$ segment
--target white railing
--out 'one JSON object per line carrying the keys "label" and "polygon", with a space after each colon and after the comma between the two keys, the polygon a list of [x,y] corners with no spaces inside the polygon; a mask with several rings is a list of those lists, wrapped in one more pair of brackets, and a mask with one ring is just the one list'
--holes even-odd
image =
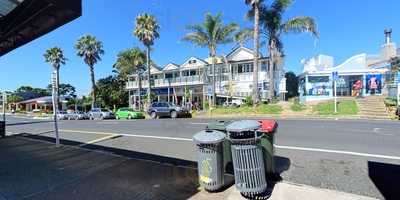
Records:
{"label": "white railing", "polygon": [[[186,77],[182,77],[163,79],[155,79],[154,82],[154,87],[160,87],[175,86],[186,85],[203,84],[203,81],[201,77],[199,76],[184,76]],[[135,81],[128,81],[126,85],[126,87],[127,89],[138,88],[138,83]],[[142,87],[148,87],[148,82],[147,80],[143,80],[141,81]]]}

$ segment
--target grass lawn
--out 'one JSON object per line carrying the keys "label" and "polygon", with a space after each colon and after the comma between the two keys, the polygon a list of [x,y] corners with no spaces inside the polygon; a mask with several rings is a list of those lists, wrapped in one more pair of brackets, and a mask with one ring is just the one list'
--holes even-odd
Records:
{"label": "grass lawn", "polygon": [[212,114],[230,115],[245,114],[279,114],[283,111],[282,110],[281,106],[274,104],[261,104],[263,105],[259,105],[254,111],[253,107],[249,106],[243,106],[236,108],[229,108],[219,107],[215,109],[212,110]]}
{"label": "grass lawn", "polygon": [[290,107],[291,110],[295,112],[299,112],[305,110],[306,110],[306,106],[302,104],[298,103],[293,103]]}
{"label": "grass lawn", "polygon": [[343,101],[338,101],[338,108],[337,106],[338,112],[336,113],[334,113],[334,102],[332,101],[328,102],[320,103],[315,106],[313,110],[314,112],[320,115],[356,115],[358,112],[358,108],[356,102],[353,100],[341,100]]}

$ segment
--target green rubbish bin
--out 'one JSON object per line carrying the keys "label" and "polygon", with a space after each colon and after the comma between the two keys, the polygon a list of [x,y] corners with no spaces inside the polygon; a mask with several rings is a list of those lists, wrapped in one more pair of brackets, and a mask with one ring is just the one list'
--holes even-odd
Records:
{"label": "green rubbish bin", "polygon": [[263,119],[265,120],[259,120],[259,122],[261,126],[259,130],[258,131],[263,133],[261,140],[261,145],[263,148],[264,159],[266,164],[266,173],[267,177],[274,178],[276,178],[278,174],[276,174],[276,170],[274,158],[275,152],[274,143],[275,139],[275,135],[277,132],[278,123],[274,120],[269,120]]}
{"label": "green rubbish bin", "polygon": [[[278,125],[275,120],[269,120],[265,119],[257,121],[260,123],[260,127],[259,131],[263,133],[261,139],[261,145],[263,149],[263,153],[265,162],[266,163],[265,167],[267,177],[275,178],[277,174],[276,174],[274,158],[274,140]],[[224,169],[225,173],[233,174],[233,168],[231,148],[231,140],[225,140],[223,144],[224,160]],[[212,122],[207,125],[206,129],[213,130],[217,130],[227,134],[226,127],[235,121],[233,120],[219,120]]]}
{"label": "green rubbish bin", "polygon": [[[224,140],[223,145],[223,160],[224,172],[227,173],[234,175],[233,174],[233,166],[232,161],[231,146],[231,142],[228,140]],[[226,127],[233,122],[235,122],[232,120],[218,120],[208,123],[206,129],[209,130],[214,130],[224,132],[222,133],[226,134]]]}

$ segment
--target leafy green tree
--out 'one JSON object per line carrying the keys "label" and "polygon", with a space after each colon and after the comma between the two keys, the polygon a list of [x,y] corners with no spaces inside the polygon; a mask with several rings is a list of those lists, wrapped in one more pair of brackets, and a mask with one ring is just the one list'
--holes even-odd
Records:
{"label": "leafy green tree", "polygon": [[[287,8],[291,6],[293,2],[292,0],[276,0],[268,7],[262,7],[260,17],[260,21],[263,27],[263,33],[267,40],[270,63],[270,69],[269,73],[270,83],[274,83],[275,78],[274,75],[274,70],[277,66],[278,61],[283,53],[283,44],[281,38],[282,34],[295,33],[303,33],[307,32],[312,34],[314,37],[318,37],[317,26],[314,19],[310,17],[306,16],[299,16],[291,18],[285,21],[283,19],[283,15],[287,9]],[[269,90],[270,98],[272,98],[274,94],[274,84],[270,84]]]}
{"label": "leafy green tree", "polygon": [[136,18],[135,28],[133,32],[133,35],[137,37],[143,44],[146,48],[146,63],[148,75],[148,103],[150,106],[151,100],[150,96],[151,94],[151,75],[150,71],[151,67],[150,54],[151,47],[154,43],[155,39],[159,38],[159,30],[160,28],[156,19],[153,15],[150,15],[146,13],[142,13],[144,14],[139,14]]}
{"label": "leafy green tree", "polygon": [[108,76],[108,77],[97,80],[98,96],[99,101],[103,107],[114,108],[123,106],[127,106],[128,99],[128,95],[124,87],[124,80],[120,79],[116,76]]}
{"label": "leafy green tree", "polygon": [[288,98],[297,97],[299,95],[298,90],[298,78],[295,74],[294,72],[287,72],[286,74],[285,72],[286,84],[286,88],[288,92],[286,96]]}
{"label": "leafy green tree", "polygon": [[51,64],[56,75],[56,83],[55,87],[57,95],[56,101],[56,105],[58,105],[59,101],[59,94],[60,96],[59,87],[59,70],[61,65],[65,65],[67,58],[65,58],[63,52],[61,48],[57,47],[54,47],[47,50],[46,51],[44,55],[45,61],[46,62]]}
{"label": "leafy green tree", "polygon": [[255,107],[258,105],[259,101],[258,87],[258,83],[259,55],[259,45],[260,47],[259,38],[259,31],[260,25],[259,27],[260,20],[260,16],[259,11],[260,13],[260,7],[263,0],[245,0],[245,3],[250,6],[251,6],[251,10],[248,13],[248,15],[252,16],[254,19],[253,40],[254,44],[254,51],[253,72],[253,97],[252,95],[253,101],[253,106]]}
{"label": "leafy green tree", "polygon": [[[218,14],[214,16],[209,13],[205,14],[205,19],[203,23],[194,25],[189,25],[187,28],[190,32],[185,35],[183,39],[184,41],[188,41],[200,47],[204,47],[208,48],[210,57],[212,58],[212,77],[213,97],[213,101],[212,105],[215,106],[216,104],[216,95],[215,66],[216,59],[217,53],[217,46],[221,44],[225,44],[233,42],[233,34],[238,28],[237,24],[231,23],[224,25],[221,19],[222,15]],[[204,76],[208,75],[204,71]],[[204,99],[202,103],[205,103]]]}
{"label": "leafy green tree", "polygon": [[[260,24],[261,28],[260,32],[262,37],[264,38],[267,45],[267,53],[269,56],[269,75],[270,83],[274,83],[274,69],[276,70],[280,61],[282,61],[284,53],[283,50],[283,44],[281,38],[283,34],[288,34],[292,33],[296,34],[303,33],[311,33],[314,37],[318,38],[319,36],[316,23],[314,19],[310,17],[306,16],[300,16],[294,17],[284,21],[283,16],[288,7],[289,7],[293,4],[293,0],[274,0],[269,6],[262,4],[264,3],[260,0],[259,4],[260,16]],[[247,41],[251,35],[249,32],[253,32],[255,30],[244,29],[239,32],[240,34],[236,42],[240,44],[241,41]],[[269,100],[274,96],[274,84],[270,84],[269,91]],[[251,14],[255,12],[253,8],[248,14],[248,17],[253,18]]]}
{"label": "leafy green tree", "polygon": [[99,61],[101,61],[101,57],[104,53],[103,46],[102,42],[97,40],[94,36],[89,35],[85,35],[78,39],[77,43],[75,45],[76,52],[78,56],[83,58],[84,62],[88,65],[89,68],[92,87],[92,91],[91,92],[92,97],[91,108],[95,107],[96,99],[96,86],[94,69],[94,65]]}
{"label": "leafy green tree", "polygon": [[[74,96],[76,91],[76,88],[70,84],[61,83],[59,86],[59,94],[62,95]],[[52,86],[50,83],[47,87],[47,91],[51,92],[52,88]]]}
{"label": "leafy green tree", "polygon": [[7,97],[7,103],[11,103],[13,104],[24,100],[23,99],[21,96],[14,94],[13,94]]}
{"label": "leafy green tree", "polygon": [[46,96],[49,96],[51,93],[48,92],[47,89],[39,88],[34,88],[30,86],[21,86],[15,90],[15,93],[19,96],[20,96],[24,99],[29,99]]}
{"label": "leafy green tree", "polygon": [[139,48],[135,47],[135,48],[128,49],[119,53],[117,56],[117,60],[115,64],[112,66],[116,69],[115,71],[121,79],[126,81],[128,79],[128,75],[131,74],[136,73],[137,75],[137,80],[139,81],[139,85],[138,89],[139,95],[138,94],[140,104],[139,105],[139,109],[140,111],[142,109],[141,104],[141,96],[140,91],[142,90],[140,80],[141,82],[141,73],[145,68],[144,64],[146,59],[146,56],[144,52]]}

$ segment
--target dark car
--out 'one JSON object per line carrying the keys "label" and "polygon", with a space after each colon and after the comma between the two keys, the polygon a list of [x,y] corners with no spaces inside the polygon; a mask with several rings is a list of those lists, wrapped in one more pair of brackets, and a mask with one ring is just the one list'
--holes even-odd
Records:
{"label": "dark car", "polygon": [[396,114],[398,117],[400,121],[400,105],[399,107],[397,107]]}
{"label": "dark car", "polygon": [[155,102],[151,104],[147,111],[147,112],[150,116],[150,117],[154,119],[160,117],[168,117],[175,118],[181,116],[188,116],[190,115],[189,111],[185,108],[178,106],[177,106],[174,104],[166,102]]}

